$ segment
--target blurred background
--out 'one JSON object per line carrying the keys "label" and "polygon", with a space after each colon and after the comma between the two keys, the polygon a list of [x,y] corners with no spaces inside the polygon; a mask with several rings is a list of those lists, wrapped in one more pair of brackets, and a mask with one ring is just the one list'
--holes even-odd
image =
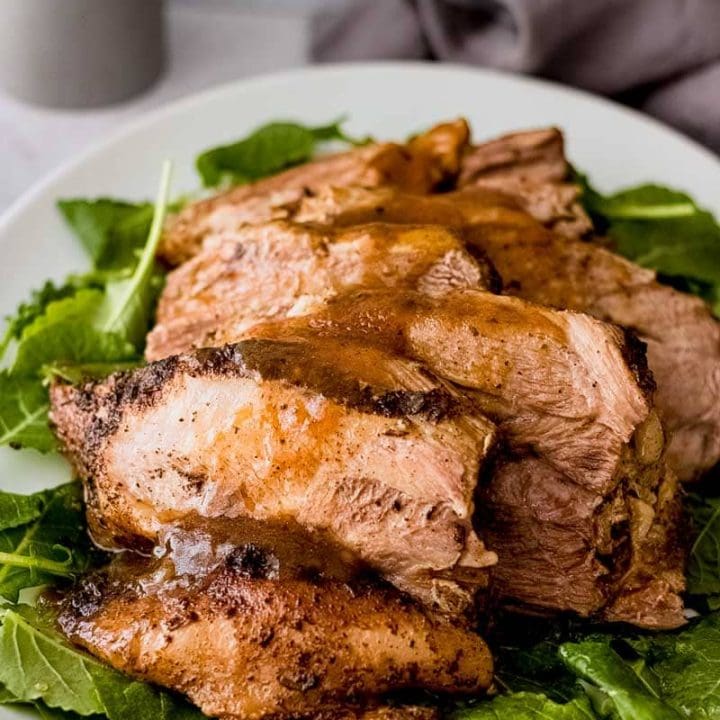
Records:
{"label": "blurred background", "polygon": [[146,111],[220,83],[312,63],[392,59],[463,63],[540,76],[611,97],[655,116],[720,153],[720,0],[165,0],[1,0],[0,5],[0,151],[4,164],[4,179],[0,186],[1,211],[37,180],[87,146]]}

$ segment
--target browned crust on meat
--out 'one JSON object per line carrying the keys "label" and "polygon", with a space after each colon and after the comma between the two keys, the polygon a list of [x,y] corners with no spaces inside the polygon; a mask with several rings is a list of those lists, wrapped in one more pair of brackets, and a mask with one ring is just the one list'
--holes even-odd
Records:
{"label": "browned crust on meat", "polygon": [[575,238],[588,234],[592,229],[592,223],[580,201],[581,191],[578,185],[568,180],[570,168],[565,156],[563,134],[558,128],[551,127],[511,133],[467,149],[464,156],[457,186],[461,188],[471,186],[481,187],[502,192],[514,198],[520,206],[542,223],[562,235]]}
{"label": "browned crust on meat", "polygon": [[394,143],[380,143],[361,147],[342,153],[325,156],[249,185],[241,186],[191,204],[167,221],[158,256],[173,267],[189,259],[200,249],[203,240],[213,228],[209,218],[216,210],[225,208],[238,209],[239,222],[256,222],[285,217],[288,209],[326,185],[344,185],[355,184],[368,187],[393,185],[414,193],[426,193],[453,181],[460,167],[460,156],[468,141],[469,129],[465,119],[444,123],[416,137],[406,145]]}
{"label": "browned crust on meat", "polygon": [[[117,373],[102,381],[91,381],[76,387],[55,383],[51,389],[51,423],[80,468],[84,468],[90,477],[94,463],[106,440],[116,432],[127,410],[154,407],[161,401],[164,391],[176,376],[250,377],[287,382],[296,386],[319,392],[343,405],[366,413],[392,417],[420,416],[435,422],[454,416],[464,408],[464,400],[440,388],[416,391],[371,387],[325,358],[310,358],[309,349],[302,341],[250,339],[218,348],[205,348],[188,355],[173,356],[150,364],[137,370]],[[72,447],[72,438],[81,439],[82,447]],[[75,422],[83,422],[83,429],[78,433]]]}
{"label": "browned crust on meat", "polygon": [[[477,693],[488,686],[492,678],[492,660],[482,638],[440,616],[427,613],[392,589],[370,585],[348,585],[336,582],[279,581],[264,579],[262,570],[250,577],[243,566],[230,561],[206,577],[187,584],[158,581],[158,568],[150,564],[145,574],[109,579],[102,574],[88,577],[64,600],[59,624],[69,638],[122,671],[187,694],[202,710],[213,717],[254,719],[316,717],[318,712],[337,711],[342,718],[346,706],[374,705],[388,691],[417,688],[438,692]],[[376,718],[405,717],[381,712]],[[150,577],[154,578],[151,591],[144,590]]]}
{"label": "browned crust on meat", "polygon": [[624,328],[616,326],[623,336],[623,341],[621,345],[622,356],[636,379],[639,386],[643,391],[646,397],[651,399],[657,388],[656,383],[648,363],[646,350],[648,345],[640,339],[634,330]]}

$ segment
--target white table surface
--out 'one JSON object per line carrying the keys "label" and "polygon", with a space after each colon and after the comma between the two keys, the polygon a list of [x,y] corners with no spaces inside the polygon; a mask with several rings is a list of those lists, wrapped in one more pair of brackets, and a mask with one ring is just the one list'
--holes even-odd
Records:
{"label": "white table surface", "polygon": [[320,0],[171,0],[168,9],[168,66],[165,74],[155,86],[131,101],[106,108],[83,111],[60,111],[23,104],[0,91],[0,156],[3,165],[0,186],[0,213],[39,179],[84,148],[98,141],[136,116],[181,97],[221,83],[256,74],[298,66],[308,62],[309,27]]}

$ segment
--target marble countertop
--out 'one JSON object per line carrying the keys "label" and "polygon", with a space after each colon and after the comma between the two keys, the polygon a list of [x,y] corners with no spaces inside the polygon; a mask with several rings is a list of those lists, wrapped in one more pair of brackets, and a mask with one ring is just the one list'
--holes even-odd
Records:
{"label": "marble countertop", "polygon": [[0,184],[0,212],[45,175],[87,147],[99,141],[135,117],[183,96],[235,79],[302,65],[308,62],[309,26],[318,2],[311,0],[256,0],[240,4],[229,0],[172,0],[168,8],[168,68],[156,85],[132,101],[104,108],[84,111],[60,111],[23,104],[0,91],[0,155],[3,161],[3,178]]}

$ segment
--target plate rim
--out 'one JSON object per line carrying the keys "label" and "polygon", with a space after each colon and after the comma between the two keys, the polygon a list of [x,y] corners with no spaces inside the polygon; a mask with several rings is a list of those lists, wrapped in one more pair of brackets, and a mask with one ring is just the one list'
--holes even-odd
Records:
{"label": "plate rim", "polygon": [[616,112],[671,136],[688,151],[698,154],[716,166],[720,175],[720,156],[682,132],[650,115],[601,95],[552,80],[496,69],[467,64],[426,61],[369,61],[319,64],[263,73],[218,84],[204,90],[181,97],[163,106],[145,112],[103,135],[41,177],[16,198],[0,215],[0,237],[8,227],[52,185],[108,149],[150,126],[194,106],[201,106],[214,98],[257,86],[281,83],[309,75],[314,76],[362,73],[369,70],[421,72],[435,75],[464,73],[503,80],[515,85],[542,88],[569,98],[579,99]]}

